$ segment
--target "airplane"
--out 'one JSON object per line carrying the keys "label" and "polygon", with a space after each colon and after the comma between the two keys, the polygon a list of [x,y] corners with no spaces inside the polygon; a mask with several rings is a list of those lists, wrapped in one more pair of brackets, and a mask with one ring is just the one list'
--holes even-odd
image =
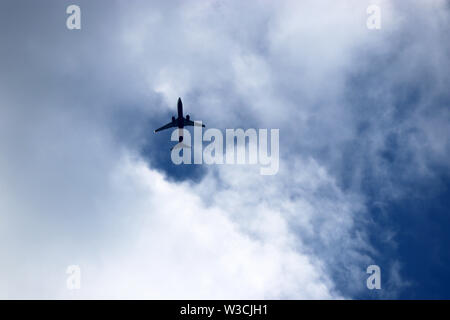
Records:
{"label": "airplane", "polygon": [[[179,142],[180,144],[183,140],[183,128],[186,126],[199,126],[201,125],[191,120],[189,115],[186,115],[186,117],[183,117],[183,105],[180,97],[178,100],[177,106],[178,116],[176,119],[173,115],[172,117],[172,121],[169,123],[153,131],[156,133],[163,130],[174,127],[178,127],[179,129]],[[200,126],[204,127],[206,126],[203,124]]]}

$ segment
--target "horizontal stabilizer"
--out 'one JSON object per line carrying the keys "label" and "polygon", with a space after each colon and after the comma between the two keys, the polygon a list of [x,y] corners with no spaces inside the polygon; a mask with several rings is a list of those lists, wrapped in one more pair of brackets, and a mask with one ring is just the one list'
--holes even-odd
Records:
{"label": "horizontal stabilizer", "polygon": [[175,146],[170,149],[172,151],[174,149],[188,148],[192,148],[190,146],[183,143],[184,142],[179,142],[179,143],[175,145]]}

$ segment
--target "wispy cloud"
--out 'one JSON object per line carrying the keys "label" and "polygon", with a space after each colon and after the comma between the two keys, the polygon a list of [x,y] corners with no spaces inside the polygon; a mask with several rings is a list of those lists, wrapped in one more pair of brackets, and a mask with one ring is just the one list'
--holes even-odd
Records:
{"label": "wispy cloud", "polygon": [[[349,298],[365,290],[365,268],[382,254],[371,242],[370,229],[378,220],[371,216],[372,205],[408,194],[410,181],[434,178],[436,166],[447,168],[448,140],[448,46],[446,41],[449,18],[445,1],[377,2],[384,11],[381,31],[366,30],[366,2],[356,1],[330,1],[242,2],[192,1],[173,3],[139,1],[127,2],[81,2],[83,26],[78,32],[65,29],[65,3],[31,3],[26,11],[8,4],[9,10],[0,10],[1,34],[0,63],[4,71],[0,76],[0,249],[4,258],[0,265],[0,297],[260,298]],[[166,122],[178,96],[182,96],[191,114],[217,128],[247,127],[280,128],[280,173],[273,177],[261,177],[256,167],[227,166],[207,167],[191,181],[188,167],[175,170],[162,159],[169,148],[151,134],[153,127]],[[75,263],[83,267],[82,291],[72,293],[65,288],[65,267]],[[400,261],[391,264],[392,292],[402,287]],[[385,229],[382,235],[385,242],[394,242],[395,230]],[[172,180],[181,171],[183,179]]]}

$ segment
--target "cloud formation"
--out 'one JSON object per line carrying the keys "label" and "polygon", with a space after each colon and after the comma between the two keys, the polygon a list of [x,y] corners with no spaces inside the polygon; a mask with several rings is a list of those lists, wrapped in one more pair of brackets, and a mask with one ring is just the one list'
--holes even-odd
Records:
{"label": "cloud formation", "polygon": [[[365,267],[381,254],[371,243],[369,230],[375,222],[369,211],[374,192],[382,201],[407,194],[409,180],[434,177],[434,166],[446,166],[445,155],[449,153],[448,137],[448,48],[444,32],[449,22],[445,1],[378,2],[382,9],[382,30],[376,34],[365,28],[367,2],[351,0],[337,3],[329,1],[241,2],[202,1],[154,2],[143,1],[96,3],[80,1],[83,20],[82,31],[65,30],[65,3],[49,1],[45,5],[27,2],[27,11],[7,2],[0,11],[1,33],[5,45],[0,48],[0,57],[4,72],[0,76],[0,200],[0,250],[4,258],[0,265],[0,297],[14,298],[350,298],[365,289]],[[164,136],[152,136],[152,129],[168,120],[180,95],[190,113],[215,128],[280,128],[280,173],[273,177],[261,177],[256,166],[232,166],[173,168]],[[66,266],[78,263],[82,269],[82,290],[75,292],[66,290]],[[392,292],[402,286],[400,262],[394,260],[391,271],[395,276]],[[382,231],[390,243],[395,229]]]}

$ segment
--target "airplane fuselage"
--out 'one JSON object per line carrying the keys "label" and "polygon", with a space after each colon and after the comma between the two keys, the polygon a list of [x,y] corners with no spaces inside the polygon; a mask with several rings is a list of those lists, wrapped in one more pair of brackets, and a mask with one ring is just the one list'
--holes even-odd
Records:
{"label": "airplane fuselage", "polygon": [[182,129],[183,127],[184,129],[183,112],[183,107],[181,99],[179,97],[177,107],[178,116],[177,119],[176,118],[178,128]]}
{"label": "airplane fuselage", "polygon": [[[154,131],[155,133],[166,129],[175,127],[179,129],[179,142],[183,142],[183,128],[186,126],[194,126],[195,124],[191,119],[190,121],[190,116],[186,114],[186,117],[183,117],[183,107],[182,103],[181,98],[178,99],[177,108],[177,118],[174,117],[176,116],[172,116],[172,121],[165,125],[160,128],[159,128]],[[205,127],[205,125],[203,124],[199,124],[203,127]]]}

